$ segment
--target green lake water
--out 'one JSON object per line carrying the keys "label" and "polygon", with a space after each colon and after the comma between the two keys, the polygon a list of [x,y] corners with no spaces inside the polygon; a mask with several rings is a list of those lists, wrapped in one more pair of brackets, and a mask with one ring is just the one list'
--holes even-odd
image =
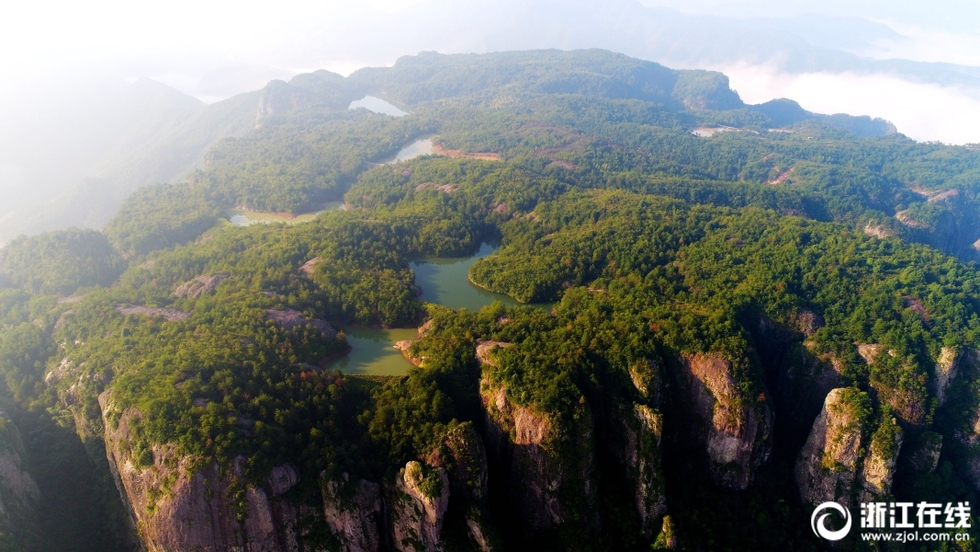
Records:
{"label": "green lake water", "polygon": [[418,339],[418,332],[416,328],[398,329],[387,329],[348,327],[341,328],[346,335],[351,349],[349,354],[330,363],[327,368],[341,370],[345,373],[354,374],[383,375],[392,376],[403,375],[411,365],[393,345],[396,341]]}
{"label": "green lake water", "polygon": [[[517,302],[508,296],[490,292],[471,284],[468,280],[468,270],[477,259],[491,255],[497,249],[488,244],[483,244],[473,256],[458,258],[437,258],[421,259],[410,264],[416,275],[416,284],[424,291],[420,299],[455,309],[466,308],[472,311],[499,300],[509,306],[517,306]],[[383,329],[344,327],[352,351],[346,356],[331,362],[327,368],[341,370],[346,373],[377,375],[403,375],[411,365],[393,346],[396,341],[417,339],[417,329]]]}
{"label": "green lake water", "polygon": [[518,306],[518,302],[506,295],[491,292],[483,289],[469,282],[468,277],[469,268],[478,259],[489,256],[497,249],[485,242],[474,256],[460,258],[436,258],[422,259],[409,264],[416,276],[416,284],[424,291],[421,297],[423,301],[439,304],[457,310],[463,308],[474,311],[495,301],[500,301],[508,306]]}

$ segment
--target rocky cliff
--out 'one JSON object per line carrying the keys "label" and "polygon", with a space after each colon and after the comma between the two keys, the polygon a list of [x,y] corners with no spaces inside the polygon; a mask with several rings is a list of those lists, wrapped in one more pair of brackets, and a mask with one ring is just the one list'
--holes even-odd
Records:
{"label": "rocky cliff", "polygon": [[795,477],[804,504],[818,504],[829,500],[849,505],[856,490],[862,500],[879,500],[889,494],[902,439],[902,432],[894,418],[883,419],[876,427],[872,419],[871,401],[867,394],[855,388],[836,388],[827,395],[823,408],[813,424],[812,429],[796,463]]}
{"label": "rocky cliff", "polygon": [[594,434],[593,416],[584,397],[579,397],[566,417],[560,420],[561,413],[549,412],[534,404],[520,404],[510,396],[507,385],[494,381],[492,374],[496,368],[493,350],[508,345],[486,341],[477,348],[476,355],[485,368],[480,381],[480,394],[486,418],[488,456],[508,478],[509,500],[523,524],[527,535],[574,521],[594,525],[598,523],[595,488],[592,478],[595,467]]}
{"label": "rocky cliff", "polygon": [[177,455],[173,445],[155,445],[148,455],[135,455],[130,448],[133,425],[142,415],[132,409],[120,413],[117,424],[109,424],[108,415],[114,408],[106,392],[100,397],[106,426],[106,450],[111,469],[143,543],[150,552],[197,550],[208,551],[237,550],[252,552],[284,552],[298,549],[296,527],[301,513],[295,505],[279,497],[298,482],[298,475],[289,465],[274,469],[268,482],[261,486],[243,483],[239,459],[231,469],[198,458]]}
{"label": "rocky cliff", "polygon": [[324,516],[324,520],[332,535],[343,549],[352,552],[373,552],[381,549],[386,542],[385,534],[386,528],[383,501],[380,485],[364,480],[352,481],[348,474],[343,474],[339,481],[328,481],[321,476]]}
{"label": "rocky cliff", "polygon": [[634,500],[642,531],[649,538],[659,526],[658,522],[666,512],[665,484],[662,461],[663,416],[661,412],[662,374],[657,363],[647,359],[630,364],[628,369],[631,380],[641,399],[638,403],[620,405],[618,416],[622,425],[624,437],[621,450],[617,451],[617,455],[626,469],[628,479],[634,491]]}
{"label": "rocky cliff", "polygon": [[712,477],[717,483],[735,489],[745,489],[752,481],[755,469],[768,459],[771,449],[772,412],[767,398],[764,392],[757,396],[749,396],[736,377],[735,367],[731,361],[716,356],[702,355],[687,355],[680,359],[683,372],[680,377],[686,396],[684,408],[689,410],[696,425],[696,437],[703,445],[707,453]]}
{"label": "rocky cliff", "polygon": [[14,538],[30,540],[37,537],[38,529],[36,515],[40,495],[38,487],[31,475],[26,471],[24,459],[25,453],[19,432],[5,412],[0,411],[0,537],[5,533],[12,534]]}
{"label": "rocky cliff", "polygon": [[485,451],[481,438],[470,423],[454,424],[445,432],[445,440],[424,459],[409,461],[393,480],[383,485],[344,474],[334,481],[320,473],[319,488],[323,506],[314,506],[291,491],[300,483],[301,473],[290,464],[274,467],[266,481],[257,485],[245,472],[245,457],[237,457],[231,467],[189,456],[179,456],[174,445],[154,445],[147,455],[134,452],[131,443],[142,413],[132,409],[115,413],[109,391],[100,396],[106,428],[106,453],[118,487],[147,551],[195,551],[290,552],[302,550],[342,550],[354,552],[375,552],[381,550],[430,552],[444,549],[443,528],[451,501],[463,512],[459,521],[467,538],[466,548],[488,552],[500,549],[495,529],[489,523],[489,511],[486,505],[488,471]]}
{"label": "rocky cliff", "polygon": [[399,551],[434,552],[441,550],[441,535],[444,518],[449,502],[450,487],[446,470],[441,467],[428,467],[417,461],[409,461],[396,478],[392,504],[394,548]]}

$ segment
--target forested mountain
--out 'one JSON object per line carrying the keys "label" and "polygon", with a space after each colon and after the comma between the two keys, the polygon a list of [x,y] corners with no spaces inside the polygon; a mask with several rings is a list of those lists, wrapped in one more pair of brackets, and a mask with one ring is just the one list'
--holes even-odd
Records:
{"label": "forested mountain", "polygon": [[[789,101],[745,106],[719,73],[670,69],[605,51],[408,56],[390,68],[360,70],[345,78],[321,70],[234,100],[257,108],[247,130],[217,141],[185,182],[144,187],[128,197],[103,232],[71,229],[15,240],[0,251],[0,462],[18,469],[0,470],[0,543],[15,550],[506,550],[530,546],[544,550],[818,550],[824,546],[807,525],[814,504],[899,500],[974,503],[980,484],[980,279],[976,271],[980,151],[911,141],[879,119],[811,114]],[[431,303],[417,285],[413,260],[470,255],[485,242],[501,243],[497,252],[472,264],[470,282],[535,306],[492,304],[471,312]],[[345,375],[328,364],[351,350],[346,328],[418,328],[418,338],[399,343],[411,365],[398,377]],[[324,211],[309,223],[232,226],[224,218],[229,207],[296,214],[341,199],[347,209]],[[396,103],[409,115],[387,116],[347,106],[368,93]],[[180,128],[245,128],[244,112],[226,103],[222,115]],[[420,137],[433,140],[435,153],[400,162],[384,161]],[[841,548],[864,549],[854,535]]]}

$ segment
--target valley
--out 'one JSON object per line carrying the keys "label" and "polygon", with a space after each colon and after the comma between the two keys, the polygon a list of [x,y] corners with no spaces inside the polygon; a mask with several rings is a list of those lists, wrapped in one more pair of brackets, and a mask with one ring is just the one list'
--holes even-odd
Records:
{"label": "valley", "polygon": [[[0,540],[10,550],[284,551],[379,550],[825,550],[807,524],[814,506],[832,499],[858,513],[861,501],[976,502],[980,477],[980,281],[976,268],[980,230],[980,152],[908,139],[885,120],[810,113],[789,100],[745,105],[719,72],[672,69],[611,52],[542,50],[454,56],[426,53],[342,76],[324,71],[303,74],[217,107],[231,120],[251,120],[249,128],[216,140],[178,183],[146,185],[127,195],[103,231],[71,229],[17,237],[0,252]],[[852,534],[837,550],[868,549]],[[695,136],[690,129],[745,129]]]}

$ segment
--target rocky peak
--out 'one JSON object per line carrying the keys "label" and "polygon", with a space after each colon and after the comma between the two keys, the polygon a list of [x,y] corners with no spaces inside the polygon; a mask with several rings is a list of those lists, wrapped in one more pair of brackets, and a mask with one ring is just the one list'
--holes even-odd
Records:
{"label": "rocky peak", "polygon": [[[107,414],[114,409],[107,391],[100,398],[106,430],[106,452],[111,471],[141,539],[148,551],[193,550],[208,552],[242,549],[270,552],[285,552],[297,549],[297,528],[300,511],[289,502],[275,499],[274,495],[287,492],[299,479],[290,466],[281,466],[273,470],[268,490],[248,483],[235,471],[195,457],[178,455],[174,445],[154,445],[144,454],[136,454],[131,446],[133,421],[142,415],[132,408],[119,414],[117,424],[111,425]],[[238,467],[243,459],[236,459]]]}
{"label": "rocky peak", "polygon": [[958,363],[960,355],[956,349],[948,347],[943,347],[937,360],[935,365],[934,378],[934,389],[937,401],[937,407],[945,403],[949,386],[952,380],[956,378],[957,374]]}
{"label": "rocky peak", "polygon": [[871,419],[872,414],[871,401],[867,394],[853,387],[833,389],[826,397],[823,408],[813,424],[812,429],[796,463],[795,475],[803,503],[817,504],[827,501],[849,504],[856,490],[862,500],[878,500],[887,496],[890,491],[896,463],[903,438],[902,430],[894,418],[886,417],[875,427]]}
{"label": "rocky peak", "polygon": [[319,331],[328,339],[335,339],[337,332],[326,321],[314,318],[310,319],[305,317],[298,311],[291,309],[278,310],[270,309],[266,311],[266,318],[273,322],[276,326],[288,331],[300,327],[309,325]]}
{"label": "rocky peak", "polygon": [[442,550],[441,535],[444,516],[449,504],[450,486],[446,470],[441,467],[432,468],[415,461],[409,461],[396,478],[394,495],[392,499],[392,517],[393,545],[396,550],[418,552],[436,552]]}
{"label": "rocky peak", "polygon": [[510,473],[512,481],[509,487],[513,507],[525,524],[525,532],[529,535],[543,529],[550,529],[565,523],[597,523],[595,491],[592,476],[595,468],[594,435],[593,418],[584,397],[580,397],[571,416],[576,422],[562,431],[555,431],[554,415],[534,405],[520,405],[511,400],[506,386],[493,382],[485,370],[480,385],[480,393],[487,421],[487,444],[489,455],[505,473]]}

